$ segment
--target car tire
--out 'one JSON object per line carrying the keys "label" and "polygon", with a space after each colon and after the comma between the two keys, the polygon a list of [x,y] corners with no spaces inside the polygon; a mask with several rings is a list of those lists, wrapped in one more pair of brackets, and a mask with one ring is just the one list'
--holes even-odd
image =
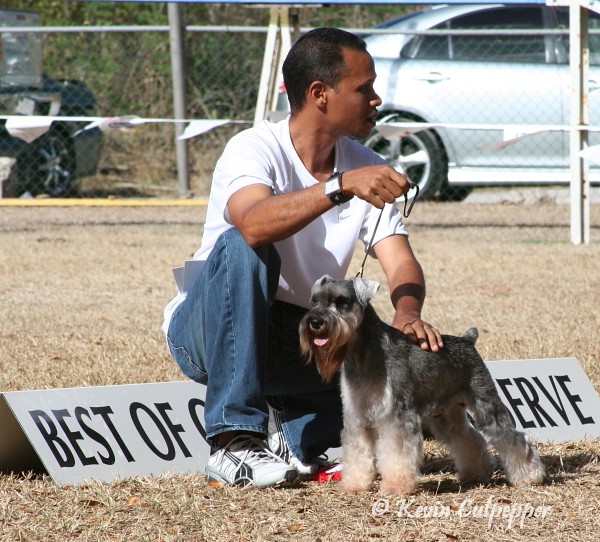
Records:
{"label": "car tire", "polygon": [[[365,140],[364,144],[372,149],[387,161],[394,168],[405,171],[410,180],[419,185],[419,198],[430,199],[438,195],[441,188],[447,181],[447,160],[445,150],[435,133],[431,130],[424,130],[407,135],[398,140],[388,140],[375,131]],[[410,119],[398,114],[390,114],[379,121],[394,122],[414,122],[414,119]]]}
{"label": "car tire", "polygon": [[29,192],[32,196],[43,193],[54,197],[65,196],[73,192],[76,167],[76,161],[72,139],[61,130],[51,130],[34,141],[23,150],[17,158],[16,173],[19,194]]}
{"label": "car tire", "polygon": [[439,197],[440,201],[453,202],[460,202],[465,200],[473,190],[473,187],[469,186],[455,186],[445,183],[440,190],[440,194]]}

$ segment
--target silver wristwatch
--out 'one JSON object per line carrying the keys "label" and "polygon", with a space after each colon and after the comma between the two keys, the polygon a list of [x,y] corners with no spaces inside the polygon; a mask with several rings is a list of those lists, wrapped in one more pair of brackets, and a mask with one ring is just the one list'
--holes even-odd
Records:
{"label": "silver wristwatch", "polygon": [[343,192],[341,180],[342,180],[342,172],[335,172],[325,181],[324,188],[325,194],[328,196],[332,203],[336,205],[340,205],[352,199],[353,195],[347,194]]}

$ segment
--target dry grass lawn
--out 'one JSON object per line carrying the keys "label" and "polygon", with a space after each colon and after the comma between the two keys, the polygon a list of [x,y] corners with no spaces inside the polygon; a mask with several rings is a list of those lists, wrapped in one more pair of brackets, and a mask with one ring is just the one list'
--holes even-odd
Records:
{"label": "dry grass lawn", "polygon": [[[459,486],[444,450],[428,442],[421,487],[413,499],[381,500],[376,492],[353,496],[338,493],[335,483],[306,483],[295,487],[265,490],[208,487],[201,475],[149,478],[57,488],[48,476],[0,475],[0,541],[280,541],[510,541],[533,540],[596,541],[600,539],[600,440],[539,446],[549,474],[543,487],[514,489],[506,486],[500,470],[489,486]],[[160,328],[163,307],[174,293],[170,269],[192,255],[201,236],[204,208],[197,206],[147,207],[0,207],[0,391],[180,380],[184,379],[167,354]],[[422,203],[417,204],[409,221],[413,247],[426,272],[429,290],[424,316],[446,333],[459,334],[474,324],[480,331],[478,347],[485,360],[576,356],[596,388],[600,391],[600,293],[600,207],[592,208],[592,244],[576,247],[569,243],[569,207],[549,204],[501,205]],[[384,318],[389,311],[385,288],[378,293],[375,304]],[[382,279],[375,261],[369,261],[364,276]],[[517,517],[489,517],[490,510],[511,512]],[[533,506],[535,515],[525,518],[520,507]],[[357,270],[361,256],[358,252],[351,273]]]}

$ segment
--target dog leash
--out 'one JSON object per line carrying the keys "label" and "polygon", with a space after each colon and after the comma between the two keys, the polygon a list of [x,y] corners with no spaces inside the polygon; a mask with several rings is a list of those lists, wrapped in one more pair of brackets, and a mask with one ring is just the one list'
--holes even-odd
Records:
{"label": "dog leash", "polygon": [[[409,185],[409,189],[404,195],[404,202],[403,215],[406,219],[409,217],[419,194],[420,189],[418,184],[410,182]],[[375,225],[375,227],[359,270],[355,276],[362,278],[365,264],[369,253],[370,253],[377,229],[379,225],[385,205],[381,209]],[[415,194],[410,204],[408,204],[408,193],[411,189],[415,189]]]}

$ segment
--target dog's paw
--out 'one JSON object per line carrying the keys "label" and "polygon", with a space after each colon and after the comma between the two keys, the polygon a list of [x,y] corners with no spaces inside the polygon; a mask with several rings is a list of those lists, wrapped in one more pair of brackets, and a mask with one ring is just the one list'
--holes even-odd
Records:
{"label": "dog's paw", "polygon": [[379,489],[379,493],[383,495],[410,495],[416,492],[418,484],[415,478],[408,476],[404,476],[391,479],[382,478]]}
{"label": "dog's paw", "polygon": [[340,491],[344,493],[363,493],[371,490],[371,486],[367,486],[369,487],[355,485],[345,484],[340,483],[338,486]]}
{"label": "dog's paw", "polygon": [[543,465],[538,461],[511,473],[507,477],[509,482],[512,486],[517,487],[540,485],[543,483],[545,476],[545,470]]}
{"label": "dog's paw", "polygon": [[369,491],[373,488],[374,476],[369,473],[361,472],[357,473],[345,468],[342,475],[342,478],[339,485],[340,490],[347,493],[357,493]]}

